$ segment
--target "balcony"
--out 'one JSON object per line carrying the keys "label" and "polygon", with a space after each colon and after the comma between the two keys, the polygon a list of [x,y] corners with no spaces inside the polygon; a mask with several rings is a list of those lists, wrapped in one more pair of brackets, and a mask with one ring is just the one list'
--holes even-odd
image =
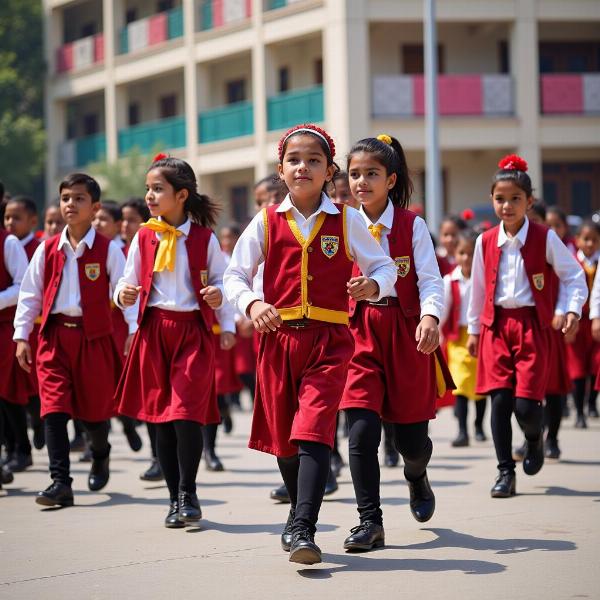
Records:
{"label": "balcony", "polygon": [[136,52],[172,39],[178,38],[183,36],[183,10],[180,5],[168,11],[162,12],[130,23],[120,31],[119,50],[121,54]]}
{"label": "balcony", "polygon": [[253,107],[251,102],[244,101],[226,106],[204,111],[200,114],[199,119],[200,143],[206,143],[248,135],[252,135],[254,131],[253,120]]}
{"label": "balcony", "polygon": [[119,154],[125,154],[134,147],[138,147],[144,152],[149,152],[154,148],[158,146],[162,149],[167,149],[180,148],[186,146],[186,129],[184,116],[178,116],[155,121],[146,122],[124,129],[118,131],[118,148]]}
{"label": "balcony", "polygon": [[552,115],[566,114],[575,115],[600,115],[600,73],[562,73],[560,74],[541,74],[541,110],[543,114]]}
{"label": "balcony", "polygon": [[106,136],[102,133],[96,134],[65,141],[59,147],[58,158],[59,168],[67,170],[77,167],[83,167],[91,163],[102,160],[106,155]]}
{"label": "balcony", "polygon": [[320,122],[324,120],[323,85],[308,88],[290,91],[268,98],[267,103],[267,114],[268,130],[273,130],[284,129],[300,123],[311,122]]}
{"label": "balcony", "polygon": [[95,35],[82,38],[70,43],[65,44],[56,50],[56,72],[63,73],[82,69],[104,61],[104,37],[103,32]]}
{"label": "balcony", "polygon": [[199,27],[200,31],[206,31],[226,25],[246,20],[251,17],[251,10],[252,0],[202,0],[200,8],[200,22]]}
{"label": "balcony", "polygon": [[[512,81],[510,75],[494,74],[474,75],[438,75],[438,101],[440,114],[444,116],[504,116],[514,114]],[[373,77],[372,100],[373,117],[390,117],[407,118],[423,116],[425,100],[424,77],[420,75],[407,76],[383,75]]]}
{"label": "balcony", "polygon": [[284,7],[301,1],[303,0],[265,0],[265,10],[272,10]]}

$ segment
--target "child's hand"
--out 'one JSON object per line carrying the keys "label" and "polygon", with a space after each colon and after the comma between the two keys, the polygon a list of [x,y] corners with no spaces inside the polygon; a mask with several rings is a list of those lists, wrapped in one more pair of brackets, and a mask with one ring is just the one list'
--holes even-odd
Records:
{"label": "child's hand", "polygon": [[565,336],[565,340],[571,340],[567,342],[571,344],[574,340],[578,330],[579,326],[579,321],[578,317],[575,313],[569,312],[566,316],[566,320],[564,325],[562,331]]}
{"label": "child's hand", "polygon": [[375,280],[362,276],[352,278],[348,281],[347,286],[348,293],[355,301],[366,300],[378,296],[379,292],[379,285]]}
{"label": "child's hand", "polygon": [[234,346],[236,342],[235,335],[231,332],[225,331],[227,332],[221,332],[220,337],[220,348],[223,350],[230,350]]}
{"label": "child's hand", "polygon": [[17,340],[16,357],[19,363],[20,367],[28,373],[32,372],[31,371],[32,357],[31,348],[29,342],[25,340]]}
{"label": "child's hand", "polygon": [[240,320],[237,324],[237,328],[239,335],[243,338],[252,338],[254,330],[254,326],[251,320],[245,318]]}
{"label": "child's hand", "polygon": [[470,355],[476,358],[478,356],[479,336],[480,335],[470,334],[467,341],[467,349]]}
{"label": "child's hand", "polygon": [[437,321],[435,318],[429,315],[424,315],[416,329],[415,339],[418,343],[417,350],[425,354],[430,354],[439,346],[439,331]]}
{"label": "child's hand", "polygon": [[129,334],[127,338],[126,339],[124,346],[124,352],[123,352],[125,356],[128,356],[131,346],[133,339],[135,334]]}
{"label": "child's hand", "polygon": [[557,331],[561,331],[563,328],[565,324],[566,318],[566,316],[561,314],[555,314],[552,321],[552,328]]}
{"label": "child's hand", "polygon": [[221,306],[223,300],[223,296],[221,290],[215,286],[208,286],[201,289],[200,293],[204,298],[204,299],[211,308],[216,309]]}
{"label": "child's hand", "polygon": [[250,306],[249,315],[254,325],[255,329],[262,333],[267,333],[271,331],[276,331],[282,324],[282,320],[277,310],[273,305],[260,301],[254,301]]}
{"label": "child's hand", "polygon": [[594,318],[591,325],[592,336],[595,341],[600,342],[600,318]]}
{"label": "child's hand", "polygon": [[135,286],[131,284],[126,284],[123,288],[119,293],[119,303],[124,307],[128,307],[134,305],[138,297],[141,290],[141,286]]}

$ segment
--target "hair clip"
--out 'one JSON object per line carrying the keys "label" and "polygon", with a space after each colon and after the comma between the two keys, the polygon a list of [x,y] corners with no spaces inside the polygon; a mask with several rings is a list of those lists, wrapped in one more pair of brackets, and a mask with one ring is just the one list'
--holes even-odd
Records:
{"label": "hair clip", "polygon": [[160,160],[162,160],[168,158],[168,155],[164,153],[160,152],[161,153],[156,154],[153,159],[152,162],[154,163]]}
{"label": "hair clip", "polygon": [[392,139],[389,135],[385,134],[380,134],[375,138],[378,140],[386,144],[386,145],[392,145]]}
{"label": "hair clip", "polygon": [[527,172],[528,166],[527,162],[522,158],[516,154],[512,154],[504,157],[498,162],[498,167],[503,170],[515,170],[523,172]]}

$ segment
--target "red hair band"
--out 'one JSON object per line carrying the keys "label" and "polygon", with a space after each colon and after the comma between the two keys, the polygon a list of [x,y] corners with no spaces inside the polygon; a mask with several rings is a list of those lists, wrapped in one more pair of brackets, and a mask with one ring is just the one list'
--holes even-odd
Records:
{"label": "red hair band", "polygon": [[283,147],[290,136],[296,133],[304,132],[318,136],[328,145],[332,160],[335,155],[335,145],[333,140],[329,134],[323,129],[313,124],[301,124],[288,129],[280,140],[278,146],[278,156],[280,163],[283,157]]}
{"label": "red hair band", "polygon": [[461,216],[463,220],[468,221],[469,221],[475,218],[475,214],[473,210],[469,208],[462,210]]}
{"label": "red hair band", "polygon": [[164,153],[160,152],[153,157],[152,163],[159,162],[157,161],[162,160],[168,158],[168,155]]}
{"label": "red hair band", "polygon": [[518,171],[527,172],[528,166],[527,162],[522,158],[515,154],[511,154],[502,158],[498,163],[498,167],[503,170],[516,170]]}

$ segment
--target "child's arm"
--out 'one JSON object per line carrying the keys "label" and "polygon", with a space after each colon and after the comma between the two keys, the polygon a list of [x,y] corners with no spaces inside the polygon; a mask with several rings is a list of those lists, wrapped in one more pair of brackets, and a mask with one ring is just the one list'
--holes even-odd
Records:
{"label": "child's arm", "polygon": [[[120,281],[123,276],[126,265],[126,260],[124,254],[114,241],[110,241],[107,259],[107,273],[109,277],[111,297],[112,297]],[[137,322],[138,304],[136,303],[123,309],[123,316],[128,325],[129,336],[131,336],[136,332],[138,327]],[[126,351],[131,343],[128,340]]]}
{"label": "child's arm", "polygon": [[450,274],[443,277],[444,299],[443,307],[439,324],[440,328],[442,328],[448,319],[450,315],[450,307],[452,303],[451,294],[451,281]]}
{"label": "child's arm", "polygon": [[597,268],[590,297],[590,318],[592,321],[592,337],[598,342],[600,342],[600,268]]}
{"label": "child's arm", "polygon": [[123,273],[114,289],[113,298],[116,305],[123,310],[127,307],[134,307],[136,317],[138,312],[137,307],[138,296],[141,289],[140,283],[141,269],[141,259],[138,240],[138,234],[136,233],[131,243]]}
{"label": "child's arm", "polygon": [[469,337],[467,343],[467,348],[470,354],[475,357],[477,356],[480,330],[480,317],[483,307],[485,299],[485,292],[484,269],[482,243],[482,236],[480,235],[476,241],[471,273],[471,293],[467,312],[468,330]]}
{"label": "child's arm", "polygon": [[0,292],[0,310],[16,305],[19,297],[19,290],[28,266],[27,256],[19,240],[15,237],[11,235],[4,240],[4,260],[5,266],[13,281],[11,285]]}
{"label": "child's arm", "polygon": [[220,347],[224,350],[229,350],[234,346],[236,341],[235,336],[236,329],[235,318],[235,310],[226,300],[220,308],[216,309],[216,316],[220,326],[221,331],[220,336]]}
{"label": "child's arm", "polygon": [[223,277],[226,266],[226,260],[216,237],[213,232],[210,238],[208,247],[207,258],[207,265],[208,273],[207,286],[201,289],[200,292],[204,299],[210,307],[216,310],[220,308],[224,303],[223,284]]}

